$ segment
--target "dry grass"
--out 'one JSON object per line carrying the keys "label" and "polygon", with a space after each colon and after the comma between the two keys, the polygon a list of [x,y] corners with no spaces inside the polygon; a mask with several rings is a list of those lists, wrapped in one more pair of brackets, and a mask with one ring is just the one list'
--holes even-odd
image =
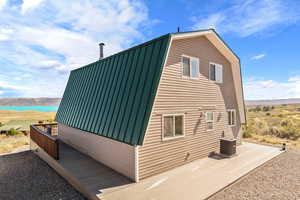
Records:
{"label": "dry grass", "polygon": [[292,148],[300,148],[300,113],[299,111],[300,105],[278,105],[280,106],[275,106],[267,111],[262,111],[264,110],[254,112],[253,110],[249,112],[249,108],[252,109],[255,107],[248,107],[247,118],[247,127],[245,130],[244,135],[245,139],[244,140],[268,144],[277,145],[281,145],[285,143]]}
{"label": "dry grass", "polygon": [[9,153],[13,151],[15,149],[19,147],[21,147],[25,145],[29,145],[29,136],[26,136],[22,133],[19,134],[14,136],[12,136],[0,135],[0,154]]}
{"label": "dry grass", "polygon": [[30,126],[30,124],[34,124],[41,120],[44,121],[52,122],[54,119],[56,112],[48,112],[28,111],[13,111],[7,110],[9,111],[4,110],[0,110],[0,121],[3,125],[0,129],[1,130],[8,130],[12,128],[20,130],[24,130],[28,131]]}
{"label": "dry grass", "polygon": [[251,138],[245,138],[242,140],[250,142],[255,142],[259,143],[275,145],[280,146],[284,143],[286,143],[286,144],[289,148],[296,149],[300,148],[300,141],[298,140],[295,141],[286,139],[282,139],[274,136],[264,135],[257,135],[253,134]]}
{"label": "dry grass", "polygon": [[[0,129],[1,130],[8,130],[11,128],[18,129],[19,131],[24,130],[29,130],[30,124],[36,123],[41,120],[44,121],[50,121],[54,120],[54,119],[56,112],[49,112],[27,111],[20,111],[4,110],[0,110],[0,121],[3,125]],[[12,136],[0,135],[0,154],[7,153],[9,153],[15,150],[16,148],[24,146],[29,144],[29,136],[26,136],[22,133],[21,133],[14,136]]]}
{"label": "dry grass", "polygon": [[56,112],[47,112],[29,111],[20,111],[4,110],[0,110],[0,121],[4,123],[4,124],[12,120],[53,120],[55,116]]}

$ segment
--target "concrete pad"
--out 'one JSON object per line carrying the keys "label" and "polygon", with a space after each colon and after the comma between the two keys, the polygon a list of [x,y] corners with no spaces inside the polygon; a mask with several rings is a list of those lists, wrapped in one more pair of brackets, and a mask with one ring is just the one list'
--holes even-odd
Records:
{"label": "concrete pad", "polygon": [[158,200],[172,199],[173,200],[180,200],[184,199],[195,200],[203,199],[207,198],[213,194],[264,163],[280,154],[282,152],[277,148],[250,143],[245,143],[237,148],[238,155],[231,158],[217,160],[213,158],[205,158],[177,168],[156,176],[143,180],[137,184],[133,184],[128,187],[113,192],[108,194],[103,193],[98,197],[108,200],[130,200],[139,200],[143,199]]}
{"label": "concrete pad", "polygon": [[105,190],[107,193],[115,188],[119,189],[133,182],[129,180],[129,179],[100,163],[88,156],[79,152],[73,148],[61,142],[59,147],[60,151],[60,158],[58,161],[49,156],[48,154],[31,140],[31,149],[41,158],[45,161],[59,174],[63,177],[74,187],[80,192],[90,199],[98,200],[97,195],[101,194]]}
{"label": "concrete pad", "polygon": [[89,157],[64,144],[60,145],[60,160],[56,161],[47,155],[42,154],[43,151],[39,149],[37,153],[42,158],[77,189],[91,199],[120,200],[163,200],[167,199],[178,200],[186,199],[193,200],[205,199],[233,182],[264,163],[280,154],[282,152],[277,148],[245,142],[237,148],[237,156],[230,158],[221,159],[213,158],[204,158],[155,176],[143,180],[138,183],[134,183],[122,175],[101,164]]}

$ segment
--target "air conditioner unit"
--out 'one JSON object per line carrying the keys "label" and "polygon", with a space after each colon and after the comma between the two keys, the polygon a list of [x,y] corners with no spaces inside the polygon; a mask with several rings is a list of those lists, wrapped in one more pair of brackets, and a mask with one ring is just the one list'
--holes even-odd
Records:
{"label": "air conditioner unit", "polygon": [[231,139],[221,138],[220,141],[220,153],[225,156],[230,157],[234,156],[236,153],[236,139]]}

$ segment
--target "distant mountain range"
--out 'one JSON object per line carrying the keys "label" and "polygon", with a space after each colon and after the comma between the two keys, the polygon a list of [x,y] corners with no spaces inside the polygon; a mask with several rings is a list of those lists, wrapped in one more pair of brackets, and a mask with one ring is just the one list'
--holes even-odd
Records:
{"label": "distant mountain range", "polygon": [[[61,100],[61,98],[0,98],[0,106],[59,106],[59,104]],[[264,100],[245,100],[245,104],[248,106],[263,105],[271,105],[290,104],[300,104],[300,98],[291,98],[289,99],[284,99]]]}
{"label": "distant mountain range", "polygon": [[0,106],[59,106],[59,104],[61,100],[61,98],[0,98]]}
{"label": "distant mountain range", "polygon": [[245,100],[245,104],[248,106],[263,105],[273,105],[290,104],[300,104],[300,98],[290,98],[288,99],[282,99],[266,100]]}

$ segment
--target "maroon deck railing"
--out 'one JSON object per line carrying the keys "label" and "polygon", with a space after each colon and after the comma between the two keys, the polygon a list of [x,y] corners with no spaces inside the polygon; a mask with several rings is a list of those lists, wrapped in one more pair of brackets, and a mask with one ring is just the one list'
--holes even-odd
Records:
{"label": "maroon deck railing", "polygon": [[57,124],[56,123],[52,123],[50,124],[39,124],[31,125],[30,128],[30,136],[33,141],[49,155],[58,161],[59,157],[59,144],[57,128]]}

